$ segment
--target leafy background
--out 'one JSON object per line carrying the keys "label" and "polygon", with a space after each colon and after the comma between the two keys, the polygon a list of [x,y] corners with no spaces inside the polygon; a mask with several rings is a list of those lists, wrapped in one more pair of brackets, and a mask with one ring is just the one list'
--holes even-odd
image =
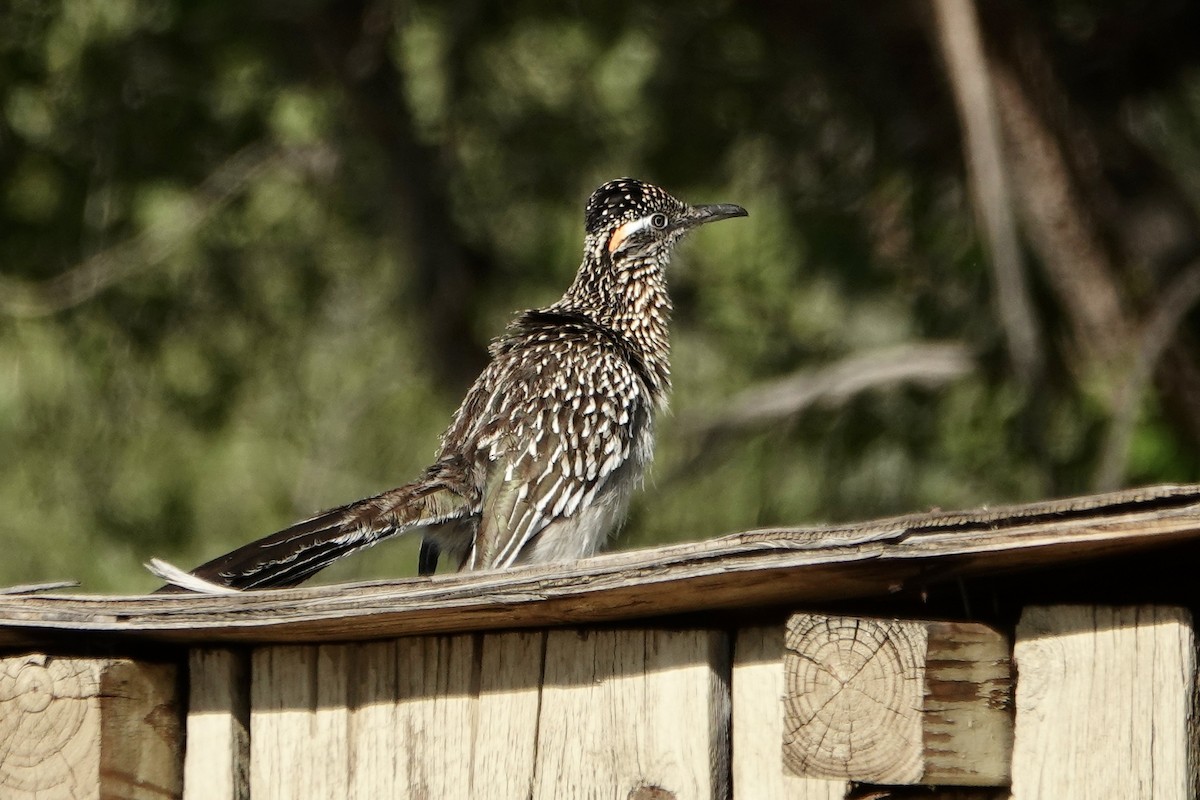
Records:
{"label": "leafy background", "polygon": [[[706,229],[681,249],[671,280],[676,303],[673,413],[660,424],[658,462],[617,546],[702,538],[753,526],[845,520],[921,509],[1026,500],[1141,483],[1200,480],[1200,367],[1195,356],[1200,152],[1200,10],[1186,3],[980,3],[985,103],[1003,136],[1002,171],[1010,190],[997,206],[956,102],[955,82],[970,72],[943,55],[950,30],[935,1],[870,5],[791,2],[538,3],[107,0],[103,3],[9,0],[0,18],[0,585],[76,577],[87,590],[142,592],[155,584],[139,565],[153,554],[189,566],[316,510],[388,488],[413,477],[434,453],[439,433],[512,311],[554,301],[579,264],[582,202],[599,182],[629,173],[695,202],[740,202],[752,216]],[[334,567],[328,580],[414,573],[414,542],[399,541]],[[1028,325],[1005,323],[995,277],[1005,262],[1021,270]],[[1001,212],[1011,218],[1017,256],[1004,255],[979,221]]]}

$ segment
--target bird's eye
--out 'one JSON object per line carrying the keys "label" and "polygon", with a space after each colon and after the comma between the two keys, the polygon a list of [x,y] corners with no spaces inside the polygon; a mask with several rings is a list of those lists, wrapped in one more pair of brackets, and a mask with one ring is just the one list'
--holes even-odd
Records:
{"label": "bird's eye", "polygon": [[650,222],[651,226],[657,229],[662,229],[666,227],[668,223],[668,220],[665,214],[657,213],[650,216]]}

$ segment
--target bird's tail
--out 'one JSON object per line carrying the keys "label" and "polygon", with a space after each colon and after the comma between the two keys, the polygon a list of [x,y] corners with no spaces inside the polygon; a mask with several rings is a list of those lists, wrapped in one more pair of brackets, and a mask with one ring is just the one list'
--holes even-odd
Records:
{"label": "bird's tail", "polygon": [[[193,585],[213,585],[241,590],[286,587],[296,585],[342,557],[413,528],[443,523],[468,515],[474,504],[457,465],[444,463],[433,466],[421,480],[378,495],[326,511],[222,555],[192,570],[193,582],[177,581],[160,588],[158,593],[182,591]],[[171,579],[159,570],[155,574]]]}

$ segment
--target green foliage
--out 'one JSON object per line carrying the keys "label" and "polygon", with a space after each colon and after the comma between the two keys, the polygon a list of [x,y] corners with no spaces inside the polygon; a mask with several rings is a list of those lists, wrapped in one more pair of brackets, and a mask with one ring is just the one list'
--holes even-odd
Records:
{"label": "green foliage", "polygon": [[[696,538],[759,525],[818,522],[1087,490],[1107,412],[1065,377],[1021,390],[1007,374],[984,261],[963,179],[953,107],[929,54],[900,58],[880,42],[912,41],[908,22],[886,14],[872,27],[834,9],[787,12],[727,2],[581,4],[549,10],[527,3],[295,4],[126,0],[84,3],[13,0],[0,10],[0,459],[0,585],[69,577],[91,590],[143,591],[154,584],[139,565],[154,554],[187,566],[314,511],[399,484],[423,468],[486,344],[515,310],[553,301],[578,264],[583,200],[598,182],[627,173],[657,181],[688,200],[740,202],[751,217],[702,231],[681,253],[676,274],[675,413],[661,423],[658,467],[630,517],[628,544]],[[696,435],[696,422],[721,417],[734,394],[765,380],[884,345],[925,340],[958,340],[976,352],[978,368],[957,382],[875,389],[717,438]],[[1134,131],[1196,192],[1198,93],[1195,79],[1136,106]],[[1197,478],[1197,454],[1160,404],[1149,403],[1134,438],[1129,475],[1139,481]],[[335,579],[412,572],[412,542],[382,548],[330,572]]]}

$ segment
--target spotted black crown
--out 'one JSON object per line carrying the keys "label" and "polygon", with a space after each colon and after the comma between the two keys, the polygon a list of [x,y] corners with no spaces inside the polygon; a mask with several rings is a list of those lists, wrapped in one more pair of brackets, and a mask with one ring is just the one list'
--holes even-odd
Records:
{"label": "spotted black crown", "polygon": [[587,203],[585,211],[585,231],[590,234],[597,233],[616,224],[640,218],[655,212],[677,212],[683,208],[683,204],[659,187],[630,178],[620,178],[606,183],[593,192]]}

